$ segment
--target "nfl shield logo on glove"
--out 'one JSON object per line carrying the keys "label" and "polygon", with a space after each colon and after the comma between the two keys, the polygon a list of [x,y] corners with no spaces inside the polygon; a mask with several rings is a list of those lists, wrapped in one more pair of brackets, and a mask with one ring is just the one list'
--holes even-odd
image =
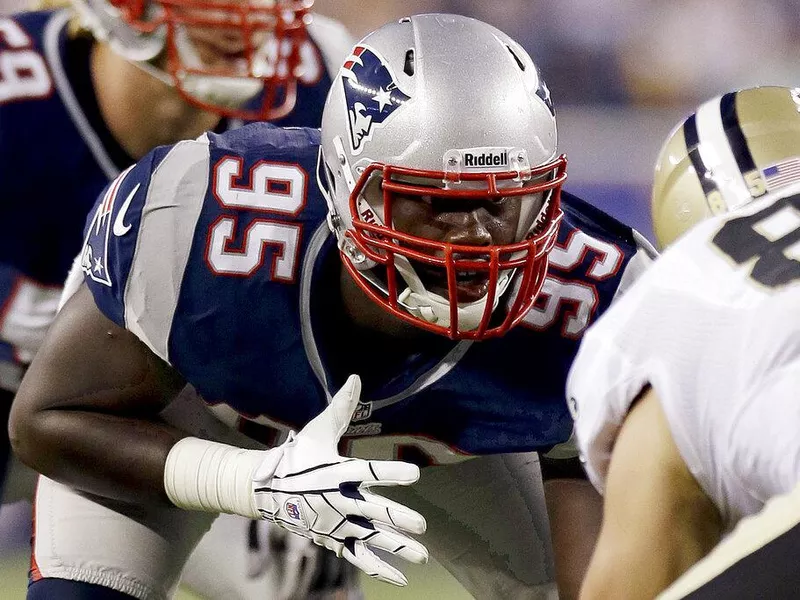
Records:
{"label": "nfl shield logo on glove", "polygon": [[308,524],[305,518],[302,510],[300,497],[293,497],[286,500],[284,506],[284,511],[291,520],[296,522],[296,524],[308,529]]}

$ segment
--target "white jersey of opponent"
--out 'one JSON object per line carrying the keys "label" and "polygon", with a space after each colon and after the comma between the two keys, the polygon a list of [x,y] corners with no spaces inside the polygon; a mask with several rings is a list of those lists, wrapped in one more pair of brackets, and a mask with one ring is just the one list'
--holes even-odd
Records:
{"label": "white jersey of opponent", "polygon": [[678,449],[695,478],[717,506],[728,528],[745,515],[756,513],[771,496],[791,491],[800,478],[800,243],[800,194],[795,191],[756,202],[742,210],[703,222],[671,247],[631,289],[588,330],[568,378],[567,393],[576,423],[577,442],[590,479],[602,493],[614,443],[629,408],[641,391],[650,383],[660,399]]}

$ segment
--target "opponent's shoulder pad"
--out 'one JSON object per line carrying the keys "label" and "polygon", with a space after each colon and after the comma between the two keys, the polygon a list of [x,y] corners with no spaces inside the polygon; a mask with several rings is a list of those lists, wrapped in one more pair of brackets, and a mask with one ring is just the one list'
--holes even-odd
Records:
{"label": "opponent's shoulder pad", "polygon": [[569,371],[566,389],[568,405],[574,421],[575,433],[581,459],[590,481],[602,493],[604,489],[614,443],[633,401],[647,383],[647,375],[636,362],[631,361],[602,326],[608,322],[605,314],[584,336],[578,353]]}

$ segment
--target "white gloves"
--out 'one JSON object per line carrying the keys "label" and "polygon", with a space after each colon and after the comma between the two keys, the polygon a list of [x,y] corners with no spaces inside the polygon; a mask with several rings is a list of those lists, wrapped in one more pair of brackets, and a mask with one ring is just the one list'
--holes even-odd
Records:
{"label": "white gloves", "polygon": [[428,552],[423,545],[401,532],[424,533],[427,524],[421,515],[397,503],[369,492],[369,487],[381,485],[409,485],[419,480],[418,466],[399,461],[373,461],[343,457],[338,454],[337,444],[348,425],[359,400],[361,386],[358,376],[352,375],[323,412],[281,446],[267,451],[253,478],[255,505],[262,517],[333,551],[372,577],[400,586],[408,583],[401,572],[379,558],[367,546],[377,548],[418,564],[427,562]]}

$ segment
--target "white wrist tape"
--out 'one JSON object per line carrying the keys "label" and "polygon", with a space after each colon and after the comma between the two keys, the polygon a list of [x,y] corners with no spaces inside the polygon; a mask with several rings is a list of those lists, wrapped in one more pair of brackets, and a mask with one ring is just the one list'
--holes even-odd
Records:
{"label": "white wrist tape", "polygon": [[170,501],[178,507],[191,510],[231,513],[255,519],[261,518],[254,502],[253,489],[254,474],[269,452],[282,452],[279,448],[271,451],[249,450],[193,437],[187,437],[177,442],[170,451],[167,457],[164,474],[164,487]]}

